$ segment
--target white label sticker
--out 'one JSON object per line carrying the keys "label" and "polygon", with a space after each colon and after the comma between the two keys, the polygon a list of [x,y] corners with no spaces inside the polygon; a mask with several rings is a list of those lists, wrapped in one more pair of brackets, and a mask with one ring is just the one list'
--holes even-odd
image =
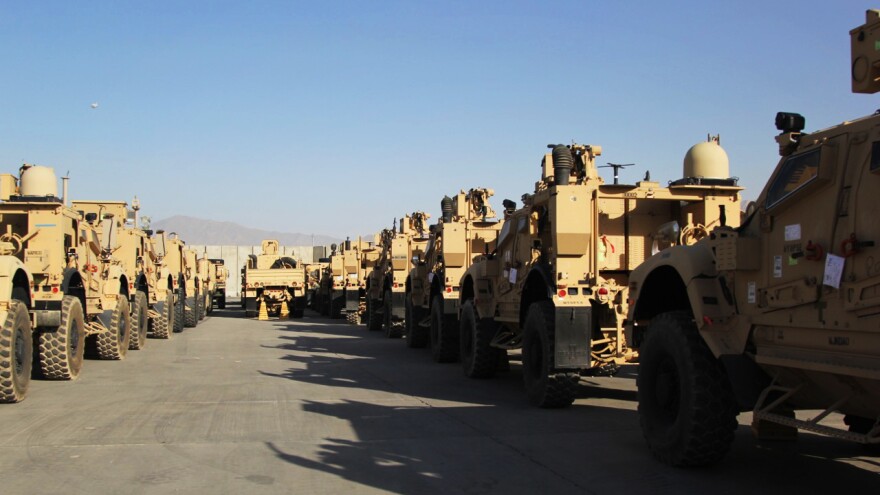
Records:
{"label": "white label sticker", "polygon": [[828,253],[826,256],[825,269],[823,281],[823,284],[836,288],[839,288],[845,261],[845,258]]}
{"label": "white label sticker", "polygon": [[747,287],[747,295],[748,303],[753,304],[756,302],[756,282],[748,282]]}
{"label": "white label sticker", "polygon": [[512,267],[509,271],[508,280],[511,284],[515,284],[517,279],[517,269],[513,268]]}
{"label": "white label sticker", "polygon": [[801,224],[795,224],[791,225],[785,225],[785,241],[796,241],[801,239]]}
{"label": "white label sticker", "polygon": [[774,256],[773,262],[773,266],[774,278],[782,278],[782,256]]}

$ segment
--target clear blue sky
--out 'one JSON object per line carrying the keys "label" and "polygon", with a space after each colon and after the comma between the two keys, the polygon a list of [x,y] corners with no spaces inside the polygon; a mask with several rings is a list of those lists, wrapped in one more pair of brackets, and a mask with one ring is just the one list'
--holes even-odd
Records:
{"label": "clear blue sky", "polygon": [[778,110],[804,113],[810,131],[873,112],[880,104],[877,96],[849,93],[849,30],[862,23],[870,2],[849,0],[788,2],[446,1],[297,1],[5,2],[0,9],[0,100],[0,171],[15,172],[22,162],[54,166],[60,174],[70,170],[72,198],[141,200],[143,212],[157,220],[176,214],[236,222],[255,227],[342,237],[378,231],[406,212],[423,209],[437,219],[441,196],[476,186],[495,188],[494,206],[532,190],[547,143],[579,142],[603,145],[602,162],[637,163],[622,176],[632,183],[648,171],[660,182],[680,178],[683,153],[710,133],[719,134],[749,199],[756,196],[778,159],[773,121]]}

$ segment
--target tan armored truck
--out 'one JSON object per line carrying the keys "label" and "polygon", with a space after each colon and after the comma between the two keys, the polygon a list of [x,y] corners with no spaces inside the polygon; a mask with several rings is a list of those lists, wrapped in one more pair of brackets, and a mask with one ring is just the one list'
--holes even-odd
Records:
{"label": "tan armored truck", "polygon": [[201,317],[201,307],[203,303],[202,294],[202,286],[199,269],[197,254],[193,249],[184,248],[184,275],[185,279],[184,314],[184,326],[189,327],[196,327]]}
{"label": "tan armored truck", "polygon": [[534,193],[523,197],[524,205],[519,210],[511,200],[504,201],[506,218],[493,251],[476,259],[461,280],[460,350],[464,373],[471,378],[492,377],[506,351],[521,348],[524,385],[530,402],[539,407],[564,407],[572,404],[580,374],[614,374],[618,364],[635,359],[622,334],[630,272],[650,254],[684,238],[690,242],[708,229],[726,223],[739,224],[740,189],[732,179],[708,183],[698,177],[674,182],[667,188],[647,179],[633,184],[606,184],[599,175],[595,161],[602,151],[598,145],[555,145],[543,158],[541,180],[536,183]]}
{"label": "tan armored truck", "polygon": [[323,274],[329,265],[329,258],[319,258],[318,262],[305,264],[305,269],[307,278],[306,303],[308,307],[315,311],[320,312],[319,294],[320,286]]}
{"label": "tan armored truck", "polygon": [[199,315],[199,319],[202,320],[213,311],[214,292],[216,291],[216,272],[214,264],[205,255],[197,260],[199,277],[201,284],[201,301]]}
{"label": "tan armored truck", "polygon": [[[377,238],[373,242],[365,241],[359,237],[356,241],[347,240],[343,243],[340,255],[342,264],[342,281],[344,285],[342,289],[341,301],[344,301],[344,305],[340,310],[340,316],[344,314],[348,323],[357,325],[361,324],[362,316],[366,311],[366,286],[367,276],[373,269],[379,258],[379,251],[376,245]],[[341,300],[334,291],[330,300],[336,302]]]}
{"label": "tan armored truck", "polygon": [[280,255],[278,240],[263,240],[262,245],[262,255],[250,257],[244,269],[242,282],[243,286],[242,299],[248,317],[258,316],[263,321],[271,315],[283,318],[290,316],[297,318],[303,317],[306,300],[306,273],[301,263],[293,258]]}
{"label": "tan armored truck", "polygon": [[[0,402],[8,403],[24,401],[28,391],[33,367],[34,327],[31,320],[34,298],[33,278],[27,266],[14,254],[17,249],[14,240],[4,235],[0,243],[0,326],[0,384]],[[11,196],[18,193],[17,178],[11,174],[2,174],[0,178],[0,199],[7,202]]]}
{"label": "tan armored truck", "polygon": [[334,318],[341,318],[342,313],[345,303],[344,295],[345,281],[343,274],[343,258],[338,245],[335,243],[331,245],[331,254],[329,258],[326,258],[326,266],[322,269],[318,287],[316,293],[317,298],[316,303],[316,309],[320,314]]}
{"label": "tan armored truck", "polygon": [[153,250],[156,256],[156,266],[157,280],[156,289],[158,302],[155,310],[164,317],[157,319],[153,329],[154,336],[161,339],[170,339],[173,332],[181,332],[184,328],[184,303],[186,291],[184,251],[185,245],[175,233],[168,233],[160,230],[152,238]]}
{"label": "tan armored truck", "polygon": [[[50,379],[75,379],[80,373],[86,346],[90,346],[101,359],[124,359],[129,346],[131,324],[129,310],[129,282],[120,262],[113,257],[117,234],[116,225],[110,218],[100,222],[95,214],[88,214],[84,219],[57,197],[57,181],[54,171],[50,167],[23,165],[17,188],[13,176],[5,175],[0,189],[4,194],[0,209],[0,242],[5,256],[15,256],[27,267],[33,278],[30,318],[35,331],[38,349],[36,353],[43,376]],[[26,297],[12,280],[12,293],[5,298],[10,303],[6,310],[20,312],[21,304],[11,304]],[[25,335],[23,322],[17,321],[15,327],[22,346],[33,345]],[[22,355],[15,359],[22,378],[32,362]],[[22,281],[23,272],[8,272]],[[11,400],[15,400],[17,393],[13,390]]]}
{"label": "tan armored truck", "polygon": [[[11,254],[15,249],[12,243],[5,241],[0,242],[0,270],[0,326],[0,390],[0,402],[8,403],[24,401],[28,390],[32,373],[34,336],[32,323],[29,311],[32,307],[33,296],[32,289],[33,279],[29,271],[22,261]],[[0,177],[0,185],[6,181]],[[6,193],[0,193],[6,198]]]}
{"label": "tan armored truck", "polygon": [[437,224],[431,227],[432,234],[425,249],[424,258],[415,259],[415,265],[410,272],[406,285],[405,331],[407,346],[412,347],[424,347],[429,342],[433,359],[438,362],[453,362],[459,359],[459,338],[460,284],[463,275],[477,255],[488,253],[493,250],[502,222],[489,220],[496,216],[488,201],[494,194],[493,190],[484,188],[472,188],[466,194],[463,190],[453,198],[444,197],[441,203],[442,215]]}
{"label": "tan armored truck", "polygon": [[133,350],[142,349],[146,344],[149,328],[156,323],[149,320],[162,316],[155,310],[156,298],[156,271],[154,261],[155,257],[151,252],[152,248],[148,232],[139,227],[138,220],[139,202],[135,197],[130,210],[126,201],[97,201],[77,200],[72,202],[72,208],[82,215],[93,214],[102,220],[106,217],[116,223],[117,232],[116,239],[117,244],[113,249],[114,258],[120,262],[129,282],[129,289],[132,329],[129,348]]}
{"label": "tan armored truck", "polygon": [[226,285],[229,274],[228,270],[223,259],[209,259],[213,266],[214,274],[214,290],[212,298],[212,311],[214,303],[220,309],[225,309],[226,305]]}
{"label": "tan armored truck", "polygon": [[366,309],[368,330],[379,330],[383,328],[385,335],[390,338],[402,337],[405,313],[406,282],[413,257],[422,258],[428,241],[428,214],[423,212],[414,212],[403,217],[394,230],[385,229],[380,235],[379,257],[372,271],[368,274],[366,292]]}
{"label": "tan armored truck", "polygon": [[[753,410],[753,428],[759,436],[792,436],[798,428],[868,444],[880,444],[880,272],[875,261],[880,259],[880,216],[875,212],[880,188],[880,115],[875,114],[812,133],[804,133],[805,118],[795,113],[777,113],[776,121],[781,159],[739,228],[719,228],[693,246],[672,247],[647,260],[631,277],[628,331],[642,358],[637,383],[641,429],[654,456],[672,465],[703,465],[719,461],[730,448],[738,411]],[[853,92],[861,93],[880,92],[880,11],[868,10],[866,24],[851,31]],[[684,164],[697,168],[709,157],[694,149]],[[835,412],[843,414],[848,431],[823,422]],[[818,414],[795,411],[820,409]]]}

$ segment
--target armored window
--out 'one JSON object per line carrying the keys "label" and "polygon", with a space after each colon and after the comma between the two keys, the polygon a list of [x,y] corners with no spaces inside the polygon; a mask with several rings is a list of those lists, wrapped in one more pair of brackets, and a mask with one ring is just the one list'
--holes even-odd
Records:
{"label": "armored window", "polygon": [[779,172],[771,184],[767,196],[767,208],[772,208],[814,180],[819,175],[820,149],[811,151],[787,158],[782,165]]}
{"label": "armored window", "polygon": [[500,246],[504,245],[510,233],[510,228],[511,222],[509,221],[503,224],[502,228],[497,241],[496,245],[500,247]]}
{"label": "armored window", "polygon": [[872,143],[870,162],[870,171],[875,172],[880,171],[880,141]]}

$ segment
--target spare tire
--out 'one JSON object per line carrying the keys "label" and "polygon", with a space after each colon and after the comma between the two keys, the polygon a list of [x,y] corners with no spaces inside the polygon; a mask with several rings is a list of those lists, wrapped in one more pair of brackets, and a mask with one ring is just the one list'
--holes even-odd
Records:
{"label": "spare tire", "polygon": [[289,268],[297,268],[297,262],[294,258],[288,257],[281,257],[274,262],[270,267],[270,269]]}

